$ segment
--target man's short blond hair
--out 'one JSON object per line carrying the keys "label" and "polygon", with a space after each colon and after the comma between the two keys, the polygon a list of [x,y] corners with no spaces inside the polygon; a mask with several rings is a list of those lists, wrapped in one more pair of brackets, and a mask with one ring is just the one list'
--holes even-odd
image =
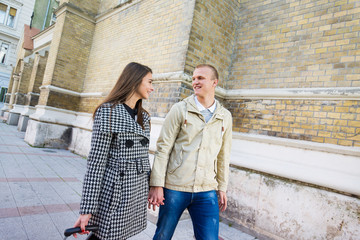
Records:
{"label": "man's short blond hair", "polygon": [[219,75],[217,69],[213,66],[209,64],[200,64],[196,66],[195,69],[205,67],[207,67],[211,69],[213,73],[214,79],[219,79]]}

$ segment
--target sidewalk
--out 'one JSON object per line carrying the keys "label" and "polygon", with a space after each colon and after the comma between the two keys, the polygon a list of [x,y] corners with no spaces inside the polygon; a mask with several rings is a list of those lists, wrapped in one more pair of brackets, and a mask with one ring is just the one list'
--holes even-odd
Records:
{"label": "sidewalk", "polygon": [[[64,238],[63,233],[66,228],[72,227],[78,216],[79,206],[81,195],[83,178],[86,168],[86,159],[74,154],[67,150],[40,148],[31,147],[23,141],[25,133],[17,131],[17,127],[0,122],[0,240],[60,240]],[[220,239],[229,240],[251,240],[255,238],[220,222]],[[174,240],[193,240],[192,222],[186,215],[179,223],[175,232]],[[147,229],[138,235],[129,240],[151,240],[156,228],[154,214],[149,214]],[[87,237],[78,235],[78,239],[84,239]],[[71,237],[67,239],[75,239]]]}

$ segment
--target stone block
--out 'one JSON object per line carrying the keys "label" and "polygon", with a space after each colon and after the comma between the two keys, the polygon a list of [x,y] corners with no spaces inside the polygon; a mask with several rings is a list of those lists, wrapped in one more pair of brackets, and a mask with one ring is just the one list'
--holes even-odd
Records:
{"label": "stone block", "polygon": [[18,124],[17,130],[23,132],[27,131],[26,130],[29,118],[28,116],[22,115],[21,115],[19,119]]}
{"label": "stone block", "polygon": [[25,138],[24,140],[32,146],[40,147],[61,148],[67,149],[71,142],[72,134],[72,127],[64,126],[56,124],[46,123],[30,119],[28,122],[28,126],[26,130]]}
{"label": "stone block", "polygon": [[18,125],[19,119],[20,117],[20,113],[17,113],[9,112],[7,118],[7,124],[12,125],[16,125],[14,126]]}

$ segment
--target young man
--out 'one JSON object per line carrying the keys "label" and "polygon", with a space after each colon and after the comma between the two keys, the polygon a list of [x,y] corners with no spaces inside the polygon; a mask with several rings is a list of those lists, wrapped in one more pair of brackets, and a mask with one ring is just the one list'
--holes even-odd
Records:
{"label": "young man", "polygon": [[[232,118],[230,112],[223,107],[215,98],[215,88],[218,83],[218,71],[212,66],[207,64],[197,65],[194,71],[192,84],[194,91],[193,95],[174,105],[167,115],[157,143],[157,149],[150,179],[149,208],[153,205],[154,211],[156,206],[160,206],[157,229],[153,240],[170,240],[183,211],[187,208],[192,219],[195,236],[197,240],[218,240],[219,224],[219,210],[224,211],[227,206],[226,188],[228,183],[229,163],[232,135]],[[216,194],[218,190],[219,200]]]}

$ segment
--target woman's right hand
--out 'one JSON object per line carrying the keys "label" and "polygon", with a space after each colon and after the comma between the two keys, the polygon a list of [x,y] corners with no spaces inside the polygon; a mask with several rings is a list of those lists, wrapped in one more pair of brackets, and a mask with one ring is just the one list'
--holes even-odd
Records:
{"label": "woman's right hand", "polygon": [[160,207],[160,205],[164,205],[164,194],[163,187],[160,187],[156,186],[154,187],[150,187],[150,190],[148,194],[148,208],[151,209],[151,204],[153,208],[153,210],[154,212],[156,208],[157,207],[155,206]]}
{"label": "woman's right hand", "polygon": [[[80,227],[82,231],[83,232],[79,234],[89,234],[89,231],[85,231],[85,226],[87,226],[90,219],[92,215],[90,214],[81,214],[75,223],[73,227]],[[77,238],[76,232],[75,234],[72,235],[76,238]]]}

